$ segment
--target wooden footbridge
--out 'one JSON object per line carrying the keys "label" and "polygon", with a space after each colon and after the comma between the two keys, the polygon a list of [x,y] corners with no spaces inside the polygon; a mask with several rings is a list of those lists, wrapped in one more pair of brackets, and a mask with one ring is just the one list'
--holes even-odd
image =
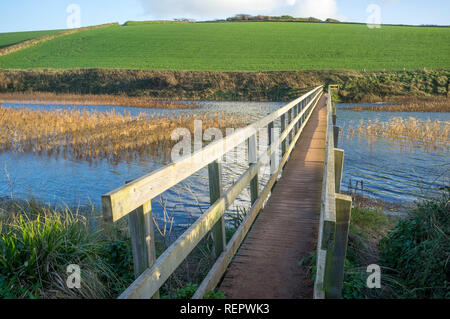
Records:
{"label": "wooden footbridge", "polygon": [[[211,234],[214,242],[215,263],[193,297],[200,298],[217,287],[229,298],[283,298],[287,299],[306,298],[340,298],[352,199],[339,193],[342,175],[344,152],[336,148],[339,130],[336,126],[336,117],[331,95],[331,85],[327,96],[321,85],[262,119],[208,146],[192,155],[132,182],[102,197],[104,219],[110,224],[128,215],[136,279],[133,284],[124,291],[119,298],[158,298],[160,288],[205,236]],[[156,260],[151,204],[151,200],[206,166],[208,167],[211,206]],[[229,189],[224,190],[222,185],[221,157],[245,141],[248,145],[249,167]],[[249,184],[252,207],[228,243],[225,237],[225,211]],[[301,262],[303,257],[309,257],[313,251],[317,251],[317,270],[315,283],[311,278],[311,274]],[[267,128],[269,140],[267,149],[258,157],[256,133],[262,128]],[[267,184],[262,188],[258,180],[258,175],[263,164],[270,160],[271,176]],[[275,139],[274,122],[280,118],[281,135]],[[281,150],[281,159],[277,165],[277,150]]]}

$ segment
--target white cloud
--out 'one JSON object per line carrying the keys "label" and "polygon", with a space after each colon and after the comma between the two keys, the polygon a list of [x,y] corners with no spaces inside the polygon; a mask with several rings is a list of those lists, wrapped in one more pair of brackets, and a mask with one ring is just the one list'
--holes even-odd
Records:
{"label": "white cloud", "polygon": [[305,17],[314,17],[322,19],[331,18],[336,18],[338,10],[337,5],[335,0],[306,0],[302,1],[297,1],[294,7],[294,15]]}
{"label": "white cloud", "polygon": [[154,19],[191,18],[201,20],[229,17],[241,13],[271,15],[277,15],[286,14],[298,17],[307,17],[312,16],[323,19],[330,17],[337,17],[337,7],[336,0],[141,0],[144,6],[147,15]]}

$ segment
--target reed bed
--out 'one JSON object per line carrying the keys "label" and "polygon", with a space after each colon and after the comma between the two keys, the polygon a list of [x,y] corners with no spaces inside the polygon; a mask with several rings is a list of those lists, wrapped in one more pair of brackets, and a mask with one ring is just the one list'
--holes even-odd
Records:
{"label": "reed bed", "polygon": [[0,103],[33,104],[38,104],[83,105],[106,105],[123,106],[149,108],[174,109],[192,109],[200,107],[198,104],[191,102],[187,103],[179,102],[162,101],[154,100],[153,98],[144,96],[136,97],[131,97],[124,95],[113,95],[101,94],[97,95],[66,94],[61,94],[41,92],[34,92],[32,93],[0,93]]}
{"label": "reed bed", "polygon": [[412,117],[405,119],[399,117],[395,117],[387,122],[380,122],[379,119],[365,121],[361,120],[358,126],[350,126],[346,129],[349,137],[358,136],[363,136],[371,138],[383,138],[391,140],[403,142],[408,141],[420,146],[427,148],[432,147],[448,147],[450,140],[450,122],[446,121],[432,120],[422,120]]}
{"label": "reed bed", "polygon": [[203,120],[203,129],[212,127],[221,129],[244,126],[248,119],[229,116],[222,113],[187,114],[183,115],[165,114],[150,115],[142,113],[137,116],[132,116],[128,114],[119,114],[113,111],[109,112],[70,110],[46,111],[39,111],[27,109],[16,109],[0,107],[0,152],[20,152],[82,160],[92,161],[105,159],[114,163],[123,160],[130,161],[142,158],[156,158],[165,160],[169,159],[171,148],[177,142],[171,140],[171,134],[175,128],[187,128],[193,132],[194,120]]}
{"label": "reed bed", "polygon": [[381,106],[356,106],[346,107],[345,109],[356,111],[363,111],[386,112],[430,112],[441,113],[450,112],[450,98],[439,98],[435,97],[433,98],[426,98],[418,99],[420,98],[405,99],[399,100],[396,104]]}

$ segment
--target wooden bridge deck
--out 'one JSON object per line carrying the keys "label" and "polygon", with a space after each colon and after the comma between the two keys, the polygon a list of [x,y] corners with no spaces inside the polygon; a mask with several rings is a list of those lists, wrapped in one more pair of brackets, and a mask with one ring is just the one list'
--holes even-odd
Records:
{"label": "wooden bridge deck", "polygon": [[278,182],[265,208],[259,215],[246,238],[228,269],[219,288],[226,294],[227,298],[295,299],[306,298],[313,298],[313,282],[310,275],[305,268],[299,263],[302,258],[308,256],[316,249],[320,216],[322,184],[325,153],[327,111],[326,106],[326,96],[323,95],[303,132],[284,170],[282,178]]}

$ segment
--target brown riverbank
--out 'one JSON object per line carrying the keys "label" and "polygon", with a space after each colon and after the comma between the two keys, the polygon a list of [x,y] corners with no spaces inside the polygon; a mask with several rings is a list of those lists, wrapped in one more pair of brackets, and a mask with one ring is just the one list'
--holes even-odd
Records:
{"label": "brown riverbank", "polygon": [[0,103],[35,104],[41,104],[80,105],[107,105],[124,106],[148,108],[181,109],[187,109],[199,107],[199,105],[195,103],[179,103],[167,101],[159,101],[147,96],[135,97],[131,97],[123,95],[109,95],[103,94],[99,95],[89,94],[85,95],[77,94],[60,94],[45,92],[40,92],[26,93],[18,92],[16,93],[0,93]]}
{"label": "brown riverbank", "polygon": [[26,93],[43,92],[64,94],[116,95],[134,97],[146,97],[155,99],[248,101],[289,101],[319,85],[340,84],[339,99],[344,102],[371,102],[388,101],[407,96],[449,96],[450,70],[420,71],[397,71],[364,72],[341,70],[297,71],[233,72],[190,71],[145,70],[101,69],[82,69],[60,70],[48,69],[10,70],[0,69],[0,93],[13,93],[22,92]]}

